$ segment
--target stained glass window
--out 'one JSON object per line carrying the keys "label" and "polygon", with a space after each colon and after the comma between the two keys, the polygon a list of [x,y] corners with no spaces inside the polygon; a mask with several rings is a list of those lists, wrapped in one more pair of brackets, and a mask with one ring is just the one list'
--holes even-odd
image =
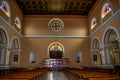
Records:
{"label": "stained glass window", "polygon": [[54,18],[50,20],[48,24],[49,29],[54,32],[59,32],[63,30],[64,26],[64,24],[61,19],[55,18]]}
{"label": "stained glass window", "polygon": [[62,47],[58,44],[55,44],[51,45],[51,46],[49,50],[50,51],[61,51],[62,52],[63,51]]}
{"label": "stained glass window", "polygon": [[6,1],[1,1],[0,4],[0,9],[8,16],[10,16],[10,10],[8,5]]}
{"label": "stained glass window", "polygon": [[15,19],[15,24],[19,29],[21,26],[21,24],[20,19],[21,18],[17,17]]}
{"label": "stained glass window", "polygon": [[91,29],[92,29],[97,25],[97,21],[96,18],[93,18],[91,21]]}
{"label": "stained glass window", "polygon": [[107,14],[111,12],[111,5],[108,3],[107,3],[103,6],[102,11],[102,18],[104,18]]}

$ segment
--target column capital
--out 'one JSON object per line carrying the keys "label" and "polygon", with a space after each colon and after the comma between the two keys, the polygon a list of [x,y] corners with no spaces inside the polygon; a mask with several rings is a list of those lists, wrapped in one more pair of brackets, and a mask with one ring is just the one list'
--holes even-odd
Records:
{"label": "column capital", "polygon": [[104,43],[104,48],[108,48],[112,45],[109,43],[105,44]]}
{"label": "column capital", "polygon": [[98,52],[100,50],[98,49],[91,49],[91,52]]}
{"label": "column capital", "polygon": [[116,39],[120,44],[120,37],[117,37]]}
{"label": "column capital", "polygon": [[13,50],[12,48],[12,52],[17,52],[18,53],[22,50],[18,48],[14,48]]}
{"label": "column capital", "polygon": [[7,48],[8,46],[8,44],[2,43],[4,44],[0,44],[0,47],[3,48]]}

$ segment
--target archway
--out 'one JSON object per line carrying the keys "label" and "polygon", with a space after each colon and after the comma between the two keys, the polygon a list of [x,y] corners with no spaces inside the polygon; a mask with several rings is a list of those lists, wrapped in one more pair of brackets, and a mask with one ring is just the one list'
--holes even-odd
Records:
{"label": "archway", "polygon": [[111,65],[119,64],[120,62],[120,58],[119,49],[119,45],[117,40],[115,39],[118,37],[119,37],[117,33],[117,30],[112,28],[110,28],[105,32],[104,39],[104,47],[105,55],[106,59],[105,57],[106,61],[106,64],[113,64]]}
{"label": "archway", "polygon": [[54,42],[50,44],[48,48],[49,57],[52,59],[61,59],[63,57],[64,49],[63,45],[61,43],[57,42]]}
{"label": "archway", "polygon": [[19,48],[20,50],[19,46],[19,42],[17,38],[15,37],[14,37],[11,42],[11,46],[10,59],[10,65],[14,65],[14,66],[19,64],[19,53],[20,52]]}
{"label": "archway", "polygon": [[0,29],[0,64],[5,64],[5,57],[7,50],[7,38],[6,33],[1,27]]}
{"label": "archway", "polygon": [[100,46],[100,42],[99,39],[95,38],[94,37],[92,44],[92,52],[91,50],[92,55],[92,59],[93,65],[97,65],[95,66],[100,65],[102,64],[102,60],[99,46]]}

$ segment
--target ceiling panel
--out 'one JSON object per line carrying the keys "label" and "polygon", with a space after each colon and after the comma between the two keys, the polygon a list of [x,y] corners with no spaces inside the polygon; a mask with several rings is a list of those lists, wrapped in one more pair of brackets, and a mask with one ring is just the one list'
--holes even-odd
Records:
{"label": "ceiling panel", "polygon": [[31,15],[44,14],[60,14],[65,15],[63,14],[68,15],[87,15],[97,0],[15,0],[19,6],[23,13],[23,14],[27,15]]}

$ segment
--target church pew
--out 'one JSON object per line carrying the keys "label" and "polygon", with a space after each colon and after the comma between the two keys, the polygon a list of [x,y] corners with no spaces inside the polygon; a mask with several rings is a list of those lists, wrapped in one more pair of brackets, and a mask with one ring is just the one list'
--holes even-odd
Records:
{"label": "church pew", "polygon": [[89,80],[120,80],[120,77],[100,77],[98,78],[89,78]]}
{"label": "church pew", "polygon": [[22,79],[29,80],[42,80],[41,76],[42,76],[45,71],[46,70],[29,70],[31,71],[27,70],[29,71],[25,71],[13,74],[3,75],[5,76],[0,76],[0,80],[2,79],[2,80],[6,79],[10,79],[13,80],[11,79],[16,80],[21,80],[19,79],[24,80]]}
{"label": "church pew", "polygon": [[[103,78],[101,80],[103,79],[104,80],[105,79],[105,80],[109,80],[109,78],[111,78],[112,77],[113,79],[117,79],[120,80],[120,76],[118,74],[111,74],[111,73],[108,73],[112,71],[113,71],[112,73],[114,72],[113,69],[108,69],[105,71],[105,68],[104,71],[101,72],[100,70],[95,71],[95,70],[92,71],[92,70],[89,69],[89,70],[87,69],[87,70],[68,70],[68,72],[74,74],[80,77],[81,78],[83,79],[95,78],[94,80],[97,80],[98,78]],[[105,73],[105,72],[107,72]],[[110,71],[109,70],[110,70]],[[104,73],[103,73],[104,72]],[[96,78],[97,78],[97,79]],[[100,79],[99,79],[100,80]]]}

